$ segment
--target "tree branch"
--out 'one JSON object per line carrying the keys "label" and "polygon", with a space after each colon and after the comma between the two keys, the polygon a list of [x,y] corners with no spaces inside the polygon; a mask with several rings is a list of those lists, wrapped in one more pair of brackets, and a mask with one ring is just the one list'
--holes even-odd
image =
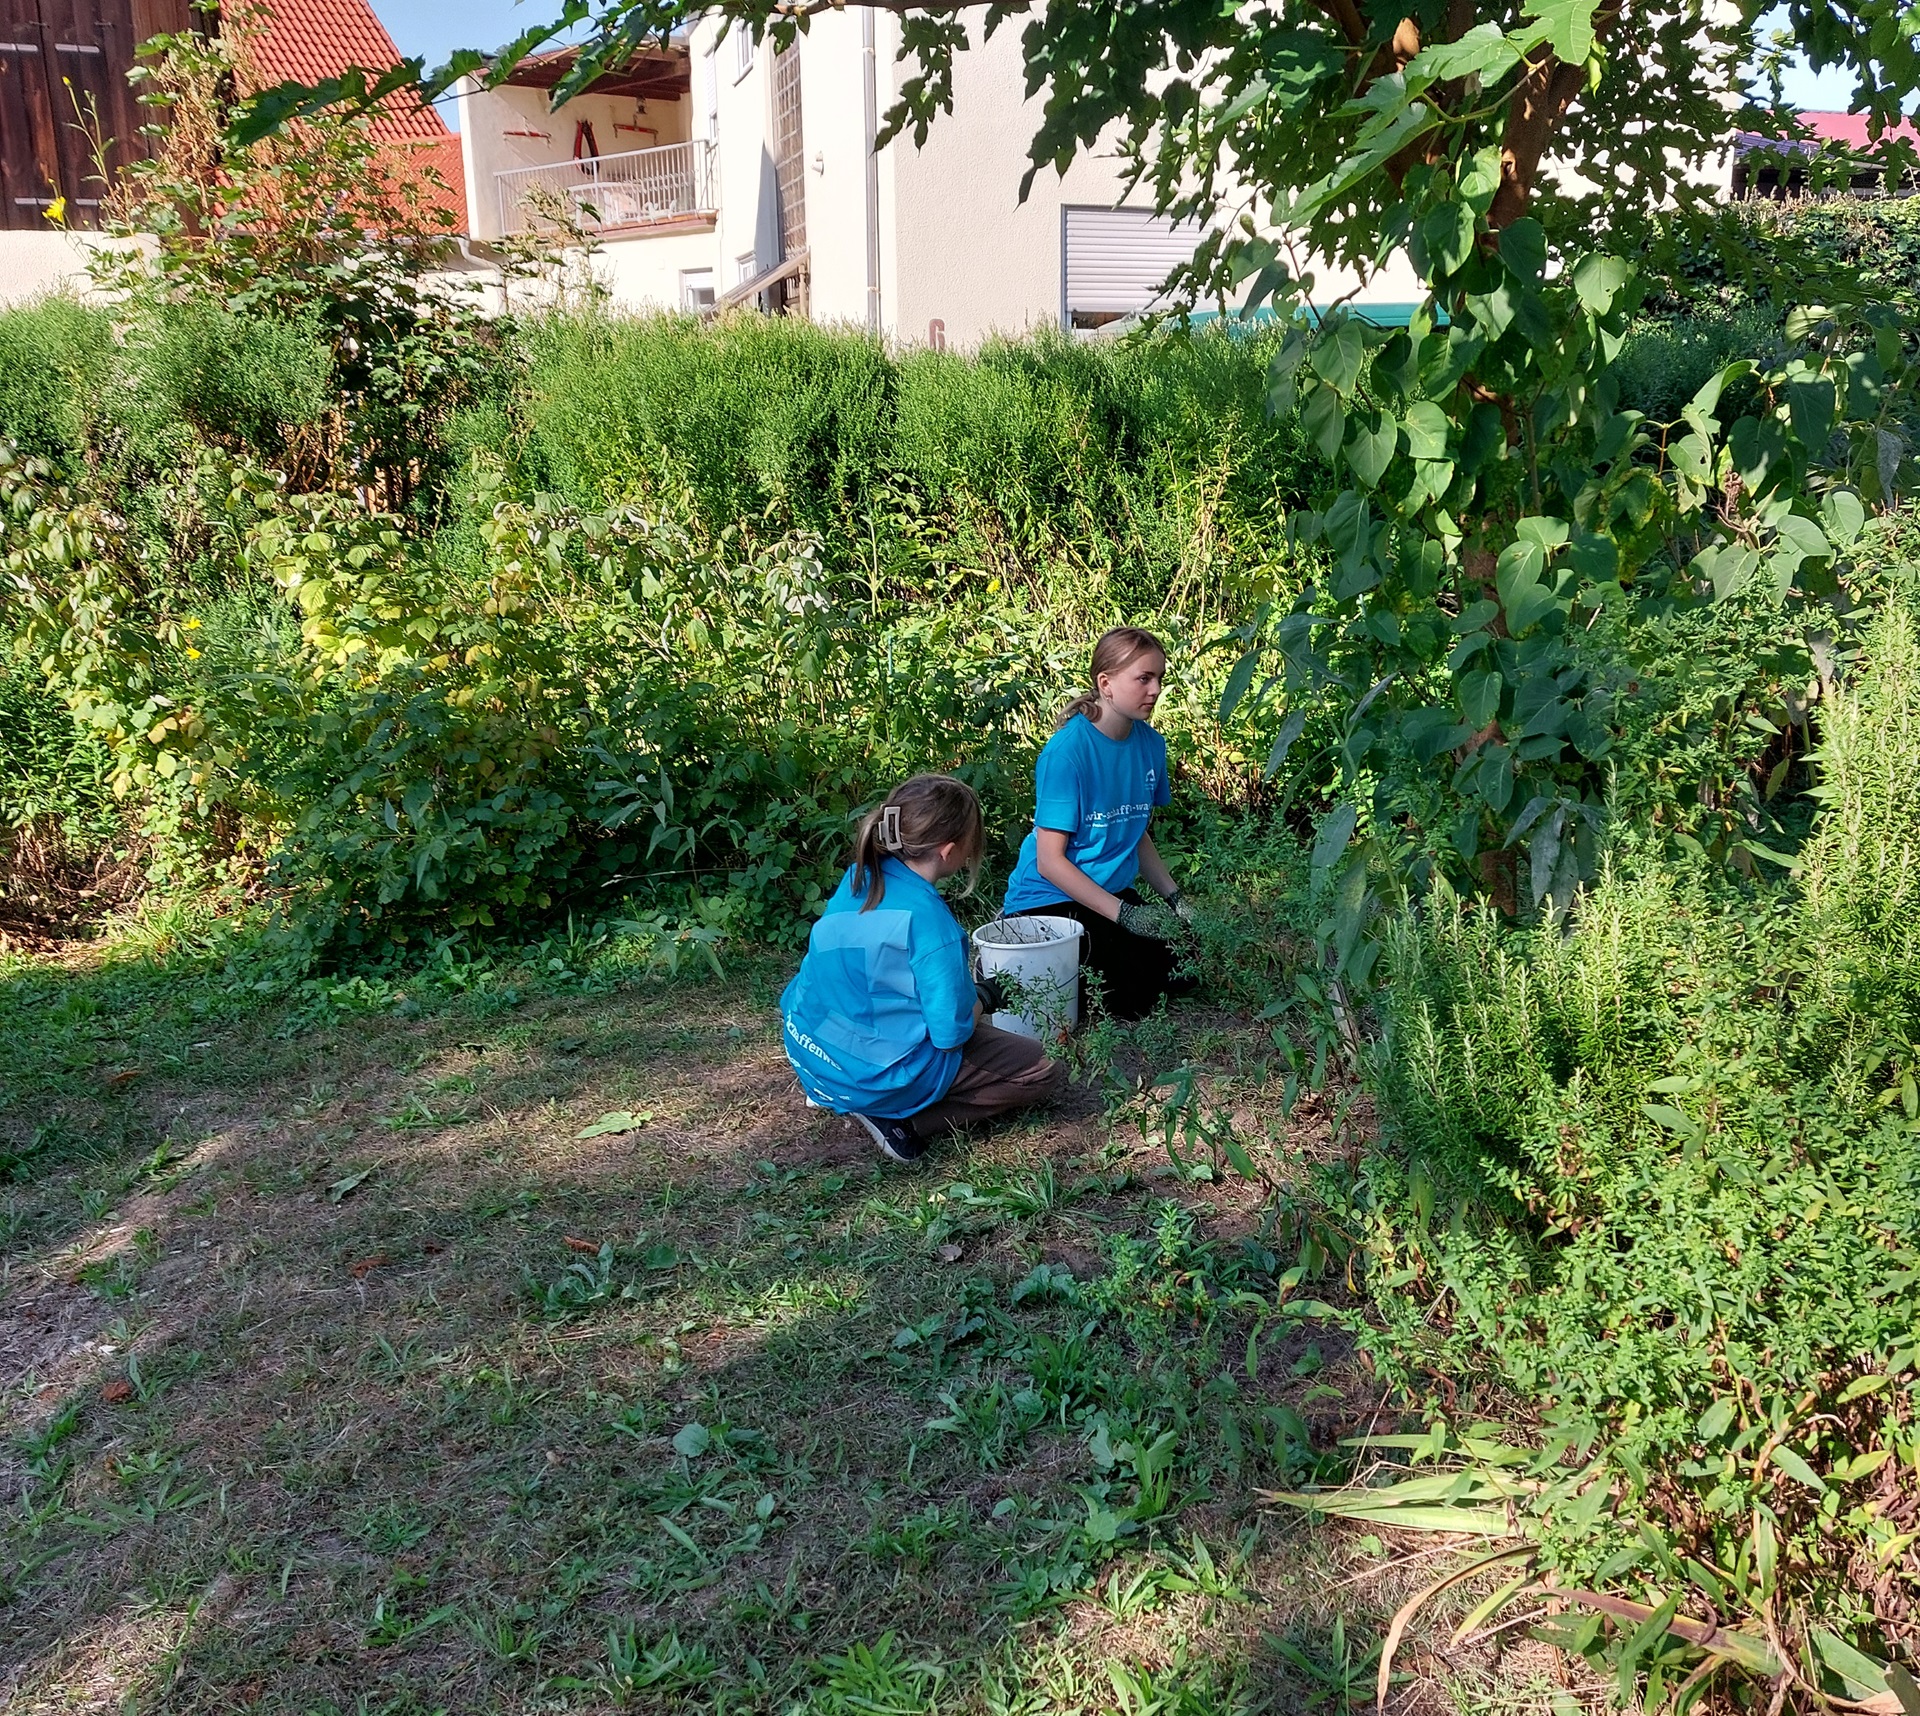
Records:
{"label": "tree branch", "polygon": [[[1549,144],[1585,81],[1585,66],[1566,64],[1550,53],[1524,75],[1511,104],[1501,148],[1501,182],[1489,213],[1489,225],[1497,232],[1527,213],[1538,168]],[[1609,0],[1593,14],[1595,39],[1603,37],[1619,19],[1619,0]]]}

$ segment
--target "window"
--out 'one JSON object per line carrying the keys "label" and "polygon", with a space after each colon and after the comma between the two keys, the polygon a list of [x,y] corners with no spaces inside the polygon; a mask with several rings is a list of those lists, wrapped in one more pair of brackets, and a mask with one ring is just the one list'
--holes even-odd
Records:
{"label": "window", "polygon": [[1169,271],[1190,259],[1201,231],[1192,223],[1179,224],[1143,209],[1067,207],[1063,212],[1063,324],[1070,330],[1086,332],[1139,315],[1154,305]]}
{"label": "window", "polygon": [[735,65],[734,76],[736,82],[743,78],[753,69],[756,53],[756,43],[750,30],[743,25],[736,25],[732,32],[735,51]]}
{"label": "window", "polygon": [[748,252],[735,258],[735,286],[740,285],[751,279],[760,271],[756,253]]}
{"label": "window", "polygon": [[714,273],[712,269],[682,270],[680,276],[681,306],[684,310],[696,313],[713,308],[716,298]]}

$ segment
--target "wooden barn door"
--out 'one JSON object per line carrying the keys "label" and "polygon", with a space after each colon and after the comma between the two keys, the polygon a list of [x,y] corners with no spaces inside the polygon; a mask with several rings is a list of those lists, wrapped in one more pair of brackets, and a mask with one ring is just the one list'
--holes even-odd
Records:
{"label": "wooden barn door", "polygon": [[68,226],[98,226],[105,188],[96,154],[103,146],[109,173],[148,152],[139,129],[147,116],[127,79],[138,43],[157,32],[185,30],[190,22],[186,0],[0,0],[0,184],[5,198],[0,227],[47,230],[46,211],[57,197],[64,197]]}

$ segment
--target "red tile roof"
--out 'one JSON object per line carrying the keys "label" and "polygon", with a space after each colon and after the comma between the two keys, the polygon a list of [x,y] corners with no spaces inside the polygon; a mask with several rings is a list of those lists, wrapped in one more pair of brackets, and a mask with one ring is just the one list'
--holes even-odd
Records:
{"label": "red tile roof", "polygon": [[[1863,114],[1811,111],[1802,111],[1798,117],[1815,137],[1825,142],[1836,142],[1854,150],[1865,151],[1874,146],[1874,139],[1870,136],[1868,115]],[[1888,138],[1898,137],[1913,141],[1920,140],[1912,121],[1904,121],[1883,135]]]}
{"label": "red tile roof", "polygon": [[[355,66],[375,75],[398,63],[402,56],[366,0],[256,0],[260,31],[247,45],[246,59],[254,81],[264,88],[287,80],[312,85]],[[384,104],[371,123],[374,138],[437,172],[445,187],[428,185],[429,200],[453,212],[459,233],[468,231],[461,142],[432,107],[397,96]]]}
{"label": "red tile roof", "polygon": [[1809,138],[1790,140],[1759,132],[1742,132],[1735,135],[1735,153],[1742,155],[1759,152],[1805,157],[1829,143],[1857,153],[1868,154],[1898,138],[1911,143],[1920,142],[1920,133],[1909,119],[1887,130],[1877,142],[1871,134],[1869,116],[1863,114],[1806,110],[1797,114],[1798,123],[1809,133]]}

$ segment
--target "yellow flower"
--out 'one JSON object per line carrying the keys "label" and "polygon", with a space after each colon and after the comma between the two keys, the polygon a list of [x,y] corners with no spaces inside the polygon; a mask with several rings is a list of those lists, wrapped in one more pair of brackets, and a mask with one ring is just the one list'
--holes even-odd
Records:
{"label": "yellow flower", "polygon": [[57,225],[64,224],[66,213],[66,200],[64,195],[57,195],[44,212],[47,219]]}

